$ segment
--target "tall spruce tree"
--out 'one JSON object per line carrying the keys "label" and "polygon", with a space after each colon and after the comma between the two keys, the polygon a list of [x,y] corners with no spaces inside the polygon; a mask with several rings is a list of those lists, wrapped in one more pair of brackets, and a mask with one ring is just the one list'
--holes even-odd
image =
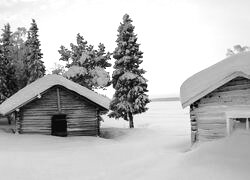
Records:
{"label": "tall spruce tree", "polygon": [[0,46],[0,104],[6,99],[7,99],[10,94],[8,91],[8,89],[6,79],[6,72],[7,74],[6,69],[6,59],[3,54],[2,47],[1,43]]}
{"label": "tall spruce tree", "polygon": [[26,49],[25,42],[27,38],[27,32],[26,28],[22,27],[18,27],[16,31],[12,33],[12,41],[14,46],[13,53],[14,65],[15,67],[16,81],[18,89],[20,89],[24,87],[27,84],[25,76],[25,71],[24,62]]}
{"label": "tall spruce tree", "polygon": [[61,56],[60,60],[65,61],[67,70],[64,74],[64,76],[81,85],[86,87],[91,90],[98,89],[104,89],[110,85],[110,78],[106,68],[112,66],[109,62],[111,54],[109,52],[105,52],[105,47],[101,42],[98,46],[98,50],[94,49],[94,46],[87,43],[82,36],[78,32],[76,39],[76,44],[70,43],[70,50],[61,45],[59,52]]}
{"label": "tall spruce tree", "polygon": [[0,35],[2,36],[1,41],[1,65],[0,75],[1,77],[1,87],[2,85],[1,92],[1,97],[0,102],[4,101],[5,99],[9,97],[17,91],[17,88],[15,74],[15,70],[13,56],[13,47],[12,39],[11,37],[12,33],[10,29],[10,25],[8,24],[6,24],[2,30],[4,32]]}
{"label": "tall spruce tree", "polygon": [[118,29],[118,37],[116,41],[117,45],[113,53],[113,58],[116,60],[114,66],[114,71],[112,75],[112,83],[115,93],[112,100],[110,104],[110,108],[112,112],[109,115],[109,117],[120,118],[129,121],[129,127],[134,129],[133,115],[145,112],[148,109],[145,104],[149,103],[148,95],[146,94],[147,90],[147,80],[142,75],[146,72],[138,66],[142,63],[143,53],[139,49],[139,45],[137,42],[137,36],[134,32],[134,28],[136,28],[132,25],[132,21],[126,13],[123,17],[123,21],[120,25]]}
{"label": "tall spruce tree", "polygon": [[28,36],[25,44],[26,48],[26,50],[24,62],[26,78],[27,85],[28,84],[34,81],[39,78],[43,77],[45,74],[45,68],[44,63],[42,60],[42,55],[40,47],[40,42],[38,38],[38,28],[36,23],[34,19],[32,19],[31,27],[30,28],[28,32]]}

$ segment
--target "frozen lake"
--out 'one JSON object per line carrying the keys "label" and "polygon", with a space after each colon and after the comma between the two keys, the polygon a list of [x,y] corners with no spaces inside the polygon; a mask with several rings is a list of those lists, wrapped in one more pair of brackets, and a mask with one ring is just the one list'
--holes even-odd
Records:
{"label": "frozen lake", "polygon": [[[145,113],[134,116],[134,120],[135,128],[142,128],[159,129],[164,130],[174,135],[189,135],[190,133],[190,127],[189,110],[188,108],[184,109],[182,109],[180,101],[160,101],[158,102],[152,102],[148,104],[149,111],[145,112]],[[121,119],[119,120],[110,119],[106,117],[104,117],[105,120],[103,124],[102,122],[102,127],[114,127],[127,128],[129,123]]]}

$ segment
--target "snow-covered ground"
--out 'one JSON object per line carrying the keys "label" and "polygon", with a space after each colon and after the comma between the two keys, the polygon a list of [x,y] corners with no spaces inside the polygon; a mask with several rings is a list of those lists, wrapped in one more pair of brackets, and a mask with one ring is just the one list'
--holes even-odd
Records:
{"label": "snow-covered ground", "polygon": [[67,180],[65,179],[104,180],[183,180],[189,179],[192,180],[201,179],[205,180],[238,179],[249,179],[250,173],[250,133],[242,131],[234,133],[231,137],[211,142],[201,144],[194,148],[190,149],[190,130],[188,110],[182,110],[179,102],[153,102],[148,105],[150,109],[147,113],[135,117],[135,129],[127,129],[128,123],[119,119],[119,121],[105,117],[105,121],[102,125],[102,133],[105,138],[93,137],[71,137],[63,138],[50,136],[34,135],[19,135],[9,134],[2,132],[0,134],[0,179],[34,180],[54,179]]}

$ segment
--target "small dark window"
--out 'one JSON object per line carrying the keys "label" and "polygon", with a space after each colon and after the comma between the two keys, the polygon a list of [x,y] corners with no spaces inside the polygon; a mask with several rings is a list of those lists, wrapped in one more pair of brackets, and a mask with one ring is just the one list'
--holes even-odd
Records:
{"label": "small dark window", "polygon": [[249,118],[234,118],[233,121],[233,129],[249,129]]}
{"label": "small dark window", "polygon": [[67,126],[66,115],[60,114],[61,115],[56,115],[52,116],[51,129],[51,134],[55,136],[57,136],[66,137],[67,135]]}

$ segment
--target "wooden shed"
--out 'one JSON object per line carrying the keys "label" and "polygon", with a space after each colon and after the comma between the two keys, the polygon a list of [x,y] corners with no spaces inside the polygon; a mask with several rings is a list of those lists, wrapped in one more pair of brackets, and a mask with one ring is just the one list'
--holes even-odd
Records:
{"label": "wooden shed", "polygon": [[86,135],[95,136],[99,135],[100,123],[100,114],[107,113],[109,106],[109,99],[90,90],[59,75],[47,75],[28,85],[9,98],[0,105],[0,114],[6,116],[14,113],[14,120],[9,127],[13,132],[23,134],[32,133],[61,136],[67,136]]}
{"label": "wooden shed", "polygon": [[204,141],[211,140],[227,136],[233,133],[235,130],[240,129],[249,130],[250,110],[250,52],[243,53],[231,56],[201,71],[187,79],[182,85],[180,89],[180,95],[183,108],[190,106],[191,134],[191,139],[192,143],[199,141]]}

